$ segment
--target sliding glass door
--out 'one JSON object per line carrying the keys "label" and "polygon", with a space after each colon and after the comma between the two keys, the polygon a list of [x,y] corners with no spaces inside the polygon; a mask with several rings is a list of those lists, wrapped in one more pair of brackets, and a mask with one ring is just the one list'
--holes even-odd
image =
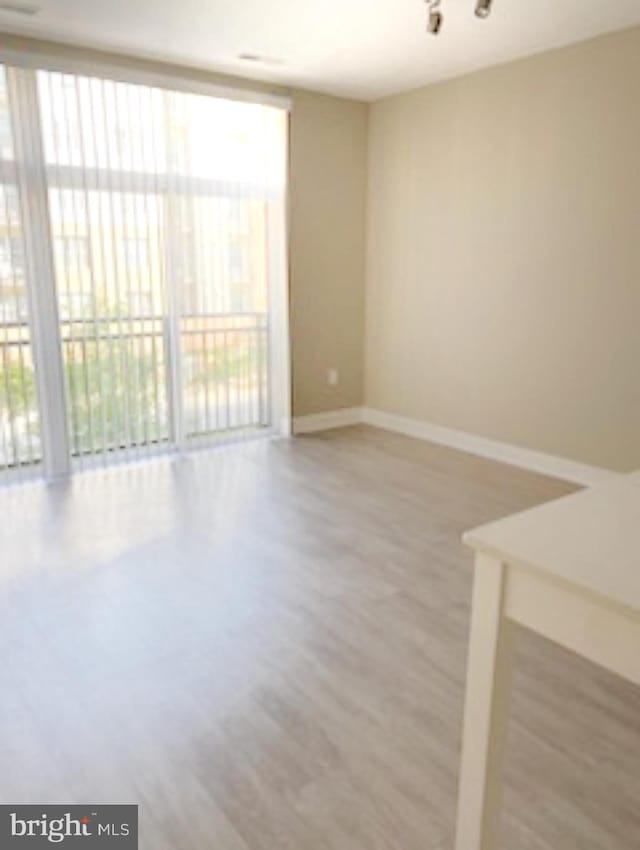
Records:
{"label": "sliding glass door", "polygon": [[166,259],[170,239],[179,242],[181,234],[167,231],[166,188],[159,180],[166,172],[166,132],[163,107],[168,96],[162,91],[100,79],[39,71],[37,78],[57,300],[60,340],[65,379],[67,424],[71,452],[78,462],[116,454],[133,455],[171,440],[169,402],[169,307]]}
{"label": "sliding glass door", "polygon": [[[9,68],[0,75],[0,274],[2,370],[0,374],[0,467],[32,466],[49,453],[59,471],[70,457],[80,465],[268,429],[274,420],[274,364],[279,358],[274,332],[282,333],[284,300],[286,113],[280,108],[88,76]],[[21,221],[26,219],[44,257],[34,257],[31,276],[21,260],[30,247],[21,243]],[[37,391],[38,351],[42,361],[59,358],[59,386],[55,392],[56,375]],[[47,425],[63,418],[65,435]],[[48,437],[43,453],[39,429],[42,422]],[[33,333],[38,337],[34,359],[29,345]],[[50,310],[41,290],[51,288]]]}

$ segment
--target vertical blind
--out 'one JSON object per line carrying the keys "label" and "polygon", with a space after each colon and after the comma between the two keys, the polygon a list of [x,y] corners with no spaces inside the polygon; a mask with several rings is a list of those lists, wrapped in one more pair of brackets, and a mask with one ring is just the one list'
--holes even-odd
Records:
{"label": "vertical blind", "polygon": [[134,457],[159,448],[223,438],[267,428],[271,422],[272,298],[274,261],[283,244],[286,149],[286,113],[280,108],[82,75],[0,66],[0,469],[34,471],[42,460],[61,471],[71,457],[76,465]]}
{"label": "vertical blind", "polygon": [[28,302],[26,292],[25,248],[23,236],[17,181],[16,156],[9,110],[6,68],[0,67],[0,469],[36,468],[42,460],[42,451],[39,414],[35,391],[34,365]]}

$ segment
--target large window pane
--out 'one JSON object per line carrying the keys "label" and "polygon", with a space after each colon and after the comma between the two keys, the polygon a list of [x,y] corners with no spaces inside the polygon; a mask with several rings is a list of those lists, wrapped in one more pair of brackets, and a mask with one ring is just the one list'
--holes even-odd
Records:
{"label": "large window pane", "polygon": [[38,72],[38,81],[45,162],[50,166],[137,172],[166,171],[165,125],[164,102],[166,95],[163,91],[130,84],[68,74]]}
{"label": "large window pane", "polygon": [[[0,468],[37,463],[46,445],[48,468],[64,471],[69,452],[81,463],[90,458],[128,457],[157,448],[213,436],[251,432],[271,424],[269,276],[274,256],[282,264],[286,116],[280,109],[72,74],[11,68],[0,72]],[[46,440],[41,438],[31,344],[33,332],[44,378],[40,381]],[[30,322],[28,293],[40,311]]]}
{"label": "large window pane", "polygon": [[[273,166],[274,148],[284,143],[284,122],[279,112],[262,106],[56,73],[38,72],[44,150],[50,189],[51,225],[67,389],[69,433],[75,455],[144,446],[180,437],[187,438],[263,427],[269,424],[268,218],[270,198],[283,187]],[[182,436],[174,432],[176,421],[182,425]],[[180,411],[171,418],[170,401]]]}
{"label": "large window pane", "polygon": [[182,244],[186,255],[184,261],[181,333],[185,381],[185,423],[187,436],[196,436],[217,431],[262,427],[269,423],[268,390],[268,364],[267,246],[267,211],[264,199],[205,196],[194,199],[191,209],[191,238]]}
{"label": "large window pane", "polygon": [[50,189],[49,200],[63,357],[67,387],[67,409],[72,450],[75,455],[102,453],[164,443],[169,437],[167,397],[167,368],[165,348],[165,306],[161,249],[162,211],[156,196],[129,193]]}

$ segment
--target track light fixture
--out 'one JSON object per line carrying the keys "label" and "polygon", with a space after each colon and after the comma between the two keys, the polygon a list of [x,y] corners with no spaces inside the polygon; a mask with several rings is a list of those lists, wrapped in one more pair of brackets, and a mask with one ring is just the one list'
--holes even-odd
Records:
{"label": "track light fixture", "polygon": [[438,34],[442,25],[442,15],[439,8],[441,0],[426,0],[429,8],[427,27],[427,32],[434,35]]}
{"label": "track light fixture", "polygon": [[492,0],[477,0],[475,11],[476,16],[480,18],[484,19],[488,17],[491,11]]}
{"label": "track light fixture", "polygon": [[[440,10],[441,0],[425,0],[428,7],[427,32],[433,35],[437,35],[440,31],[443,23],[443,16]],[[493,0],[476,0],[475,11],[475,15],[483,20],[490,15]]]}

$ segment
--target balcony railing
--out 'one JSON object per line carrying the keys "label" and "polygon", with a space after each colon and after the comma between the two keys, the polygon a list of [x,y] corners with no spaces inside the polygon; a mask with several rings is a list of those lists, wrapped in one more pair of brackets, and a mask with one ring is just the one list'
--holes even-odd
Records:
{"label": "balcony railing", "polygon": [[35,376],[28,324],[18,321],[0,325],[0,469],[17,469],[33,467],[41,462],[42,456],[39,415],[36,394]]}
{"label": "balcony railing", "polygon": [[[66,383],[68,430],[72,454],[78,458],[116,452],[135,452],[176,442],[179,429],[184,440],[192,441],[263,428],[270,424],[268,318],[266,313],[213,313],[182,316],[178,323],[179,346],[174,346],[175,335],[166,316],[104,316],[96,318],[60,319],[60,335]],[[33,366],[26,324],[15,323],[3,326],[0,349],[0,467],[35,464],[41,460],[40,436]],[[170,379],[172,358],[179,364],[177,381]]]}
{"label": "balcony railing", "polygon": [[213,433],[263,427],[270,425],[269,380],[268,316],[264,313],[185,315],[180,322],[185,436],[194,438]]}

